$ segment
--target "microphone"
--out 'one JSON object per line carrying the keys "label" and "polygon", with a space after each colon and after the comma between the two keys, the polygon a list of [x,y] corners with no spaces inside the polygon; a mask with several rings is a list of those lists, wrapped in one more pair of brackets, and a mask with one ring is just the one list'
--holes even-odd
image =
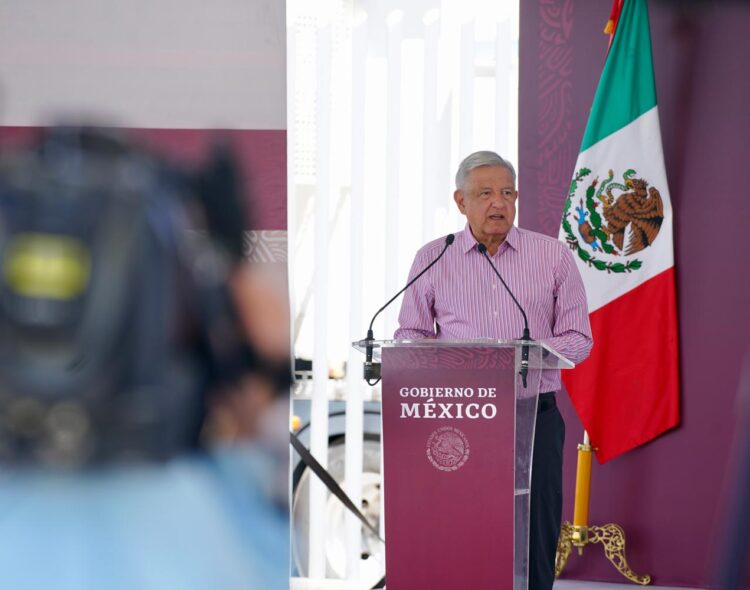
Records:
{"label": "microphone", "polygon": [[487,249],[485,245],[481,243],[477,247],[479,251],[487,260],[493,271],[497,276],[517,307],[520,311],[523,317],[524,323],[524,332],[521,340],[526,343],[522,346],[521,361],[521,368],[520,373],[524,388],[527,387],[529,349],[528,342],[532,341],[529,331],[527,315],[522,307],[492,262],[487,253]]}
{"label": "microphone", "polygon": [[370,322],[366,339],[366,360],[364,364],[363,376],[368,385],[375,385],[380,379],[380,363],[372,362],[373,349],[372,342],[374,338],[372,327],[377,316],[418,279],[440,260],[445,253],[447,249],[454,241],[455,237],[452,233],[445,237],[445,245],[436,259],[427,266],[410,281],[375,313]]}

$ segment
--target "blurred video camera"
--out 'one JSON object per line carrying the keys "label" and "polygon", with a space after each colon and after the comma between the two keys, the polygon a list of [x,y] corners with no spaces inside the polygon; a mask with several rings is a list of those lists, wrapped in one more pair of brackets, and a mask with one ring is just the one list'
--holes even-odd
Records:
{"label": "blurred video camera", "polygon": [[225,280],[241,252],[244,217],[228,150],[219,150],[210,165],[199,174],[187,174],[132,146],[114,131],[55,127],[29,148],[0,154],[0,463],[76,466],[140,459],[165,459],[198,445],[208,395],[224,381],[234,379],[248,366],[251,355],[238,328]]}

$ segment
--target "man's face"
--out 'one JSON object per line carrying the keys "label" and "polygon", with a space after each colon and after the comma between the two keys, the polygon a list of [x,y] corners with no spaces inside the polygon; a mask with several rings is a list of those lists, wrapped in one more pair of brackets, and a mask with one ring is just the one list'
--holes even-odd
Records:
{"label": "man's face", "polygon": [[481,166],[470,171],[465,180],[463,189],[455,190],[454,197],[459,209],[467,218],[473,234],[476,240],[486,245],[492,254],[504,240],[513,225],[516,211],[515,206],[517,195],[511,172],[506,168],[498,166]]}

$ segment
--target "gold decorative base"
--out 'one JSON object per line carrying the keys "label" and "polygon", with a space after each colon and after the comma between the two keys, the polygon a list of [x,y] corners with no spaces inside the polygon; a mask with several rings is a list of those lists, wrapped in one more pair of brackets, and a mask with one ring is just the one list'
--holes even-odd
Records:
{"label": "gold decorative base", "polygon": [[604,549],[607,558],[624,577],[637,584],[644,585],[650,584],[652,578],[648,575],[638,575],[629,567],[625,555],[625,533],[621,527],[612,523],[601,526],[575,526],[567,521],[563,523],[558,543],[555,568],[555,576],[559,577],[567,562],[573,547],[577,547],[580,556],[583,552],[584,547],[589,544],[601,543]]}

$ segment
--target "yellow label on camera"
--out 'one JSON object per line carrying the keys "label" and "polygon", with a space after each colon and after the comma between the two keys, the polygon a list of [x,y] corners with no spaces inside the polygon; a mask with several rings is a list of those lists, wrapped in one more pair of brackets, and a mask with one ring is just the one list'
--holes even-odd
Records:
{"label": "yellow label on camera", "polygon": [[3,262],[3,270],[6,282],[15,292],[22,296],[63,300],[75,298],[85,290],[90,277],[90,256],[88,250],[82,242],[70,236],[36,233],[28,233],[15,236],[7,246]]}

